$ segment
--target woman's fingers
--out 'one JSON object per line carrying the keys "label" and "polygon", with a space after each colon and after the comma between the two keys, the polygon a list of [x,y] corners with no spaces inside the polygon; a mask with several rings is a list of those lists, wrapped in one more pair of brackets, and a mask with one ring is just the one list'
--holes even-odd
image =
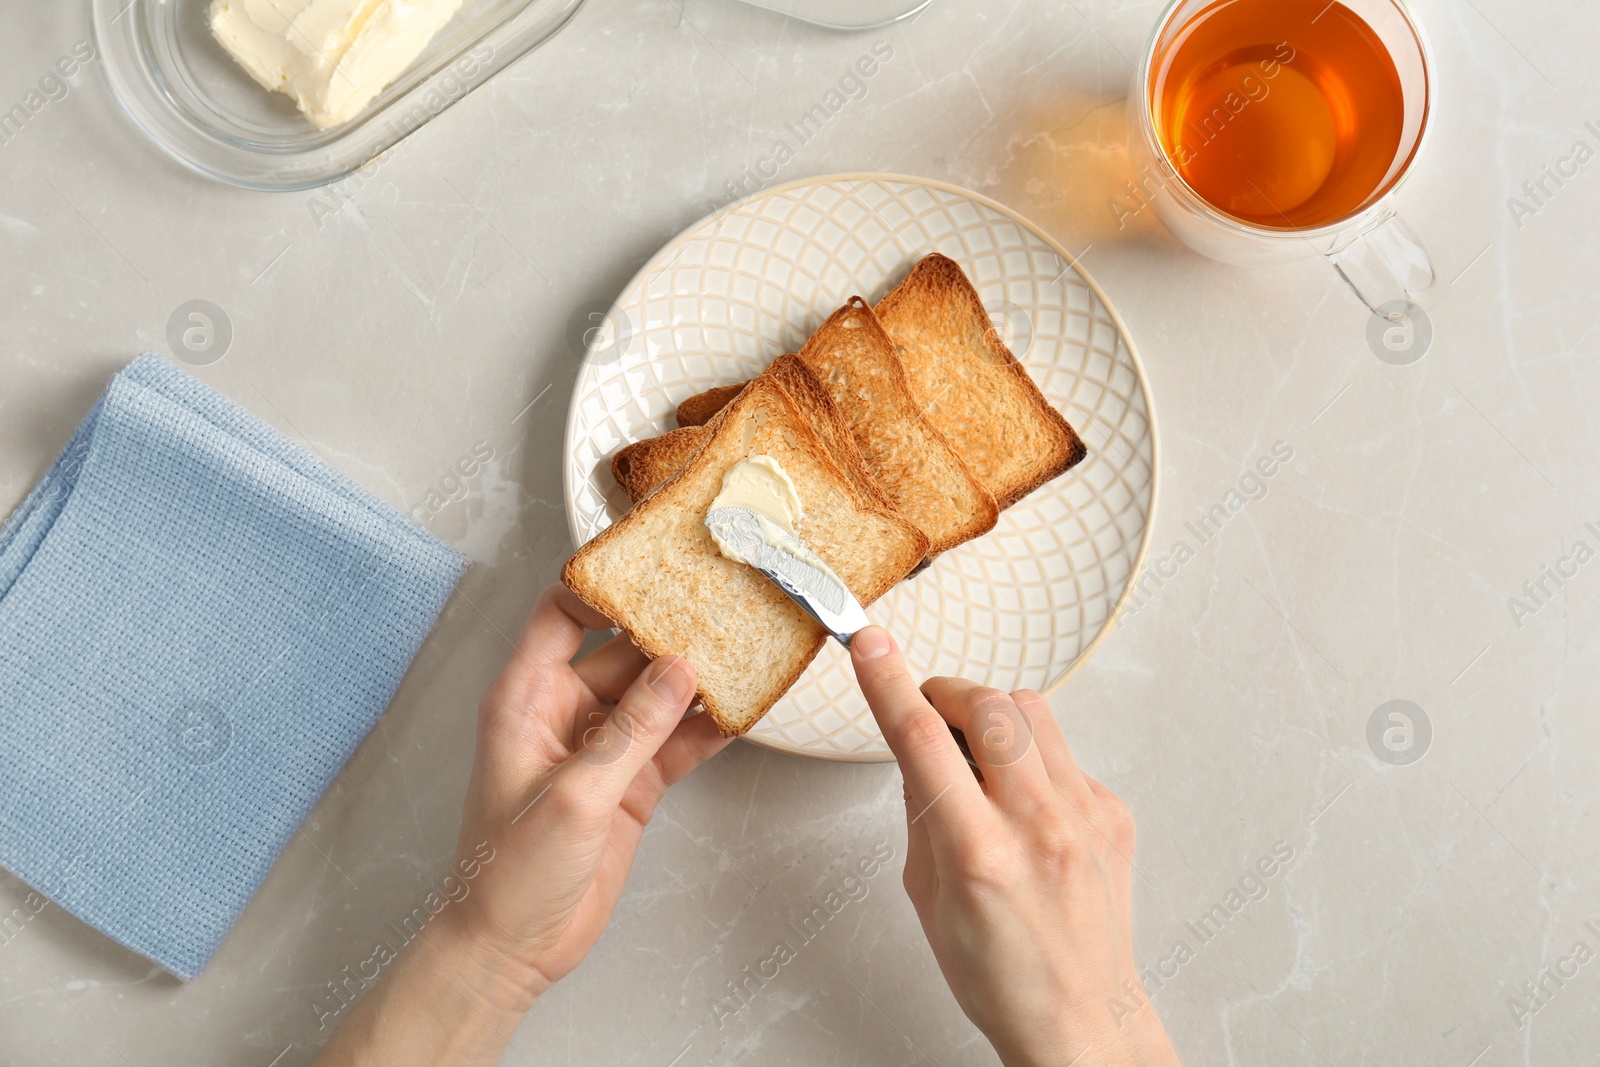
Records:
{"label": "woman's fingers", "polygon": [[944,720],[923,697],[887,631],[874,625],[856,633],[851,641],[851,656],[858,680],[889,747],[898,760],[912,799],[907,815],[912,827],[925,820],[934,851],[942,853],[995,827],[996,817]]}
{"label": "woman's fingers", "polygon": [[581,685],[567,664],[582,642],[587,629],[609,624],[561,584],[546,588],[527,620],[509,661],[480,701],[476,755],[478,786],[487,800],[510,803],[519,798],[529,781],[543,776],[568,755],[582,698]]}
{"label": "woman's fingers", "polygon": [[575,754],[560,767],[550,788],[563,806],[607,818],[614,813],[639,771],[658,753],[679,724],[695,695],[696,677],[693,667],[684,658],[674,655],[656,660],[632,682],[605,720],[580,731]]}
{"label": "woman's fingers", "polygon": [[1094,797],[1094,813],[1091,826],[1115,854],[1131,868],[1133,850],[1135,845],[1136,831],[1133,817],[1127,805],[1108,788],[1097,780],[1085,774],[1084,778]]}
{"label": "woman's fingers", "polygon": [[731,743],[732,739],[723,737],[710,717],[702,713],[685,717],[680,721],[652,759],[635,777],[621,801],[621,807],[641,827],[651,819],[658,804],[672,786]]}
{"label": "woman's fingers", "polygon": [[639,650],[626,635],[620,634],[573,663],[573,669],[597,700],[610,704],[617,702],[631,683],[650,663],[649,657]]}
{"label": "woman's fingers", "polygon": [[923,694],[944,719],[963,734],[969,751],[979,766],[991,798],[1013,813],[1021,813],[1050,798],[1053,790],[1048,773],[1036,747],[1032,719],[1007,693],[963,679],[939,677],[927,680],[922,687]]}
{"label": "woman's fingers", "polygon": [[557,583],[546,588],[524,626],[516,644],[517,655],[507,669],[531,670],[549,666],[567,665],[578,651],[587,630],[609,629],[614,624],[586,604],[564,585]]}
{"label": "woman's fingers", "polygon": [[531,714],[547,721],[553,736],[563,739],[571,729],[571,707],[575,698],[566,690],[571,680],[567,666],[583,642],[586,630],[610,627],[610,622],[586,605],[564,586],[557,584],[546,588],[524,625],[510,659],[495,682],[485,694],[482,706],[518,718]]}
{"label": "woman's fingers", "polygon": [[926,820],[913,821],[918,803],[906,787],[905,794],[908,827],[907,852],[903,876],[903,884],[919,916],[924,917],[926,910],[934,902],[938,887],[938,877]]}
{"label": "woman's fingers", "polygon": [[1033,731],[1033,739],[1054,786],[1085,819],[1089,820],[1094,804],[1093,794],[1048,704],[1042,696],[1031,690],[1019,690],[1012,694],[1013,701],[1029,716]]}
{"label": "woman's fingers", "polygon": [[725,748],[733,740],[722,735],[709,715],[697,714],[680,721],[655,756],[655,762],[660,774],[662,791],[681,780],[701,764]]}

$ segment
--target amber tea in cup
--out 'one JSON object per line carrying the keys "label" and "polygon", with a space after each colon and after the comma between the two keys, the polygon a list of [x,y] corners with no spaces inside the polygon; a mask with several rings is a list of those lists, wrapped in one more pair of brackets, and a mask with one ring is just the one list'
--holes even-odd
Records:
{"label": "amber tea in cup", "polygon": [[1380,190],[1400,142],[1405,103],[1398,71],[1381,40],[1367,23],[1337,0],[1218,0],[1198,13],[1158,57],[1153,89],[1162,146],[1187,183],[1212,205],[1240,219],[1268,226],[1316,227],[1352,215]]}
{"label": "amber tea in cup", "polygon": [[1136,104],[1130,113],[1135,194],[1148,197],[1174,234],[1208,256],[1236,262],[1270,262],[1318,251],[1328,257],[1373,310],[1430,284],[1433,274],[1425,252],[1394,214],[1391,194],[1409,170],[1421,146],[1434,107],[1430,57],[1420,29],[1401,0],[1174,0],[1160,18],[1135,78]]}

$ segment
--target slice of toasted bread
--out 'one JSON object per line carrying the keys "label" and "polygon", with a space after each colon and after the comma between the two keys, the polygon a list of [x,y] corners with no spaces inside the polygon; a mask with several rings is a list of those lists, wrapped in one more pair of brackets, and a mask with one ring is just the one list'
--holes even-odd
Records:
{"label": "slice of toasted bread", "polygon": [[926,554],[927,540],[913,524],[859,491],[844,474],[774,376],[757,378],[707,428],[706,439],[685,468],[577,552],[564,566],[562,579],[579,597],[624,629],[640,650],[653,657],[676,652],[696,667],[703,706],[726,736],[746,732],[796,680],[827,638],[823,628],[757,571],[720,555],[702,522],[728,468],[750,455],[769,455],[778,461],[799,488],[803,511],[796,533],[835,571],[863,604],[871,603],[906,575]]}
{"label": "slice of toasted bread", "polygon": [[[824,386],[797,356],[782,355],[762,373],[776,379],[844,474],[862,494],[889,508],[894,506],[868,472],[848,427],[844,424]],[[614,455],[610,465],[614,478],[635,504],[681,468],[704,439],[705,426],[687,426],[627,446]],[[741,382],[733,395],[745,385]]]}
{"label": "slice of toasted bread", "polygon": [[610,466],[615,482],[624,489],[630,501],[636,504],[674,473],[683,467],[691,455],[703,442],[707,431],[701,426],[690,426],[673,430],[661,435],[630,444],[613,455]]}
{"label": "slice of toasted bread", "polygon": [[905,280],[876,305],[876,314],[897,346],[913,392],[922,410],[981,479],[1003,509],[1084,459],[1086,448],[1069,423],[1049,404],[1021,364],[1001,340],[980,297],[959,265],[943,255],[931,254],[918,263]]}
{"label": "slice of toasted bread", "polygon": [[845,475],[862,495],[873,499],[883,507],[893,510],[894,504],[871,475],[848,424],[844,421],[824,384],[797,355],[787,354],[777,358],[763,373],[773,377],[784,390]]}
{"label": "slice of toasted bread", "polygon": [[740,382],[728,385],[718,386],[694,395],[679,404],[676,410],[676,417],[679,427],[702,426],[737,395],[746,383]]}
{"label": "slice of toasted bread", "polygon": [[742,382],[729,385],[716,386],[691,396],[677,406],[676,417],[679,426],[704,425],[735,396],[747,383]]}
{"label": "slice of toasted bread", "polygon": [[849,427],[870,474],[899,512],[929,536],[929,554],[937,554],[992,529],[999,513],[993,496],[937,429],[921,413],[894,345],[864,300],[854,297],[817,330],[798,354],[801,361],[824,383],[844,423]]}

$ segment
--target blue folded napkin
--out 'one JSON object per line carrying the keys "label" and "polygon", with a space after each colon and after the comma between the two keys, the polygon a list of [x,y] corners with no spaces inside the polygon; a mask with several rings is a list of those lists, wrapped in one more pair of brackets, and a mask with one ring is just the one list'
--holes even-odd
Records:
{"label": "blue folded napkin", "polygon": [[184,979],[197,977],[281,850],[387,704],[465,566],[455,550],[172,363],[147,354],[119,372],[50,470],[0,531],[0,863],[58,905]]}

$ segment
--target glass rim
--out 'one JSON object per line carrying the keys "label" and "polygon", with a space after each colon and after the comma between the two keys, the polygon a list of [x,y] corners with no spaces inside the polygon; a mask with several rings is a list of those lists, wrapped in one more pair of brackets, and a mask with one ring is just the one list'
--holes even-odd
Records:
{"label": "glass rim", "polygon": [[1158,48],[1180,7],[1193,0],[1170,0],[1158,17],[1135,70],[1133,89],[1138,98],[1138,123],[1145,145],[1163,171],[1163,179],[1175,187],[1174,191],[1185,207],[1213,223],[1245,235],[1272,240],[1335,237],[1358,223],[1372,221],[1369,217],[1382,214],[1387,201],[1409,175],[1431,132],[1436,92],[1433,52],[1428,38],[1405,0],[1384,0],[1396,10],[1416,44],[1422,68],[1422,114],[1417,136],[1396,173],[1352,212],[1336,220],[1313,227],[1273,226],[1249,222],[1219,209],[1192,187],[1178,169],[1157,136],[1151,98],[1151,79]]}

